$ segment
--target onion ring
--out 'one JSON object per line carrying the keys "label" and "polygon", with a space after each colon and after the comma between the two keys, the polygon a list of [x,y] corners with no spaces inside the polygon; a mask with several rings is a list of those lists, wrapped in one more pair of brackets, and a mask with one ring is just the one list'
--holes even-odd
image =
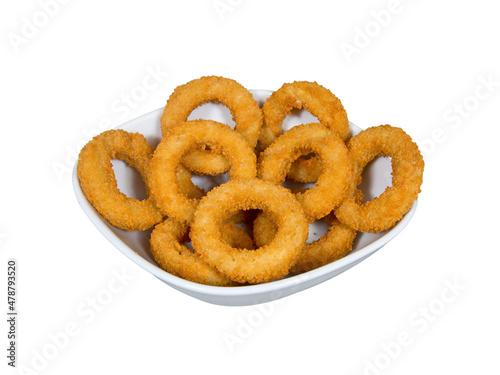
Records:
{"label": "onion ring", "polygon": [[[337,218],[343,223],[359,231],[376,233],[390,228],[408,212],[419,194],[423,176],[424,162],[420,151],[409,135],[399,128],[388,125],[382,125],[364,130],[354,137],[348,143],[349,156],[354,167],[354,176],[349,195],[339,207],[334,211]],[[381,195],[363,204],[356,202],[355,196],[359,190],[355,188],[361,183],[362,171],[368,163],[377,156],[386,156],[391,158],[392,168],[392,186],[387,187]]]}
{"label": "onion ring", "polygon": [[[149,193],[147,183],[149,179],[150,167],[150,161],[154,151],[147,142],[144,136],[138,133],[130,133],[123,130],[109,130],[98,135],[85,145],[80,152],[77,167],[77,171],[82,191],[93,206],[107,221],[116,227],[130,231],[139,230],[147,230],[163,219],[163,217]],[[146,184],[148,199],[140,200],[129,197],[119,191],[111,161],[111,159],[122,159],[129,165],[139,171]],[[191,192],[201,193],[181,172],[179,182],[183,189],[187,189]]]}
{"label": "onion ring", "polygon": [[[187,224],[183,224],[169,218],[157,225],[151,234],[150,243],[150,251],[155,259],[162,269],[169,273],[190,281],[208,285],[219,286],[225,286],[236,285],[236,283],[216,270],[203,261],[196,252],[192,251],[181,243],[189,242],[189,228]],[[252,239],[240,228],[233,223],[223,222],[220,226],[223,240],[231,246],[252,249],[254,246]]]}
{"label": "onion ring", "polygon": [[151,192],[161,212],[181,222],[191,223],[194,217],[194,212],[200,199],[191,199],[183,193],[175,178],[177,170],[180,166],[182,156],[196,146],[207,145],[213,150],[222,153],[228,160],[231,166],[230,173],[230,179],[247,179],[256,177],[256,158],[255,153],[242,136],[224,124],[209,120],[193,120],[178,125],[170,130],[157,147],[151,161],[151,170],[149,183]]}
{"label": "onion ring", "polygon": [[[169,98],[166,105],[161,118],[161,127],[162,135],[165,136],[169,129],[188,120],[190,113],[197,107],[209,101],[220,102],[227,106],[232,113],[235,124],[234,130],[241,134],[253,149],[257,144],[263,121],[262,112],[252,94],[244,87],[234,80],[222,77],[208,76],[196,79],[177,87]],[[227,160],[221,155],[205,149],[194,149],[184,156],[183,163],[190,171],[201,174],[209,174],[213,175],[227,172],[230,166]]]}
{"label": "onion ring", "polygon": [[[314,242],[305,244],[295,264],[290,270],[290,274],[297,274],[309,271],[313,269],[318,268],[341,258],[348,254],[352,249],[353,244],[357,231],[339,222],[331,212],[329,215],[322,219],[328,222],[330,226],[326,234]],[[276,225],[264,213],[260,213],[255,220],[253,228],[254,238],[256,246],[264,246],[272,241],[276,233]]]}
{"label": "onion ring", "polygon": [[296,81],[292,83],[286,83],[279,89],[271,94],[271,95],[266,101],[262,109],[264,120],[259,140],[263,149],[267,148],[273,141],[283,133],[282,124],[284,120],[293,108],[303,109],[307,109],[310,113],[318,118],[319,122],[337,134],[344,142],[348,140],[350,136],[349,125],[346,112],[340,100],[329,90],[315,82],[300,81]]}
{"label": "onion ring", "polygon": [[[344,142],[350,138],[350,132],[347,114],[340,100],[329,90],[315,82],[300,81],[296,81],[292,83],[286,83],[279,89],[271,94],[271,95],[266,101],[262,109],[264,117],[264,122],[259,140],[262,149],[266,148],[278,137],[283,133],[282,125],[284,120],[293,108],[304,109],[308,110],[311,114],[317,117],[320,123],[327,127],[332,131],[337,133]],[[322,169],[321,164],[313,169],[310,167],[318,162],[318,158],[311,158],[308,163],[304,163],[304,159],[301,158],[296,161],[294,166],[288,172],[289,178],[299,182],[309,183],[317,180]]]}
{"label": "onion ring", "polygon": [[348,158],[347,148],[337,135],[333,133],[324,126],[317,123],[313,123],[295,126],[286,132],[260,154],[258,166],[258,178],[277,184],[285,182],[286,174],[293,162],[301,155],[313,152],[321,158],[324,167],[316,182],[315,187],[296,195],[297,200],[301,203],[306,216],[310,222],[325,216],[341,203],[345,196],[352,178],[352,168]]}
{"label": "onion ring", "polygon": [[[295,262],[308,236],[308,227],[306,219],[300,205],[290,192],[281,186],[257,179],[242,181],[231,181],[213,189],[202,199],[196,211],[191,233],[192,244],[203,260],[237,282],[246,283],[253,283],[266,282],[281,278],[287,274]],[[227,220],[239,210],[261,209],[277,223],[278,231],[269,245],[253,250],[248,250],[231,247],[221,239],[221,232],[218,225],[220,221]]]}

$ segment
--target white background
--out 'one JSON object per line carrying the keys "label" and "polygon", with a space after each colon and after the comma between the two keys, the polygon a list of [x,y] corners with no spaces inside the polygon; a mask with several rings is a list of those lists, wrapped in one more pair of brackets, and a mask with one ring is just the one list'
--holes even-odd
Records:
{"label": "white background", "polygon": [[[2,3],[0,11],[1,35],[1,117],[0,156],[2,171],[0,202],[0,311],[7,311],[6,282],[7,259],[18,259],[18,312],[17,371],[7,366],[7,314],[3,315],[0,331],[0,372],[10,374],[169,373],[268,374],[272,373],[355,374],[443,374],[498,373],[500,303],[498,297],[500,249],[497,241],[499,204],[497,194],[500,83],[499,14],[492,0],[306,1],[223,0],[169,1],[69,1],[65,4],[34,0]],[[264,307],[222,307],[201,302],[170,288],[124,257],[93,226],[75,201],[70,175],[76,153],[93,130],[113,127],[162,106],[176,86],[203,75],[220,75],[235,79],[249,89],[277,89],[285,82],[314,79],[340,97],[352,122],[363,128],[386,123],[401,127],[419,143],[427,164],[417,212],[409,226],[394,240],[363,263],[328,282]],[[90,313],[89,301],[108,287],[118,273],[128,278],[107,304]],[[126,110],[120,100],[140,86],[151,69],[161,72],[143,97]],[[62,340],[66,328],[74,335]],[[229,346],[226,337],[239,338]],[[352,54],[343,53],[349,43]],[[59,336],[59,349],[52,343]],[[243,329],[250,322],[256,327]]]}

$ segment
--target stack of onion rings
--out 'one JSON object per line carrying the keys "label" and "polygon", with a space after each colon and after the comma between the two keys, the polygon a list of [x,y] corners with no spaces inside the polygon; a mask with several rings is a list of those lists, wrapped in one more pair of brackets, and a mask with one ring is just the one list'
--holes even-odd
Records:
{"label": "stack of onion rings", "polygon": [[[424,163],[417,146],[402,129],[386,125],[370,128],[350,138],[347,115],[340,101],[330,91],[314,82],[296,82],[285,84],[270,96],[261,110],[249,92],[234,80],[215,76],[200,78],[178,87],[167,101],[161,120],[162,140],[154,151],[142,135],[121,130],[107,131],[97,136],[84,147],[79,156],[77,171],[82,191],[100,214],[113,225],[128,230],[145,230],[154,226],[150,240],[150,251],[160,267],[172,274],[194,282],[217,286],[235,286],[273,281],[289,274],[303,273],[334,261],[348,254],[358,231],[379,232],[390,228],[408,211],[420,192]],[[358,187],[364,167],[377,156],[391,157],[393,172],[392,184],[379,197],[365,203]],[[118,190],[111,162],[115,158],[122,159],[139,171],[146,185],[147,198],[142,201],[128,197]],[[228,125],[209,120],[187,120],[194,108],[208,101],[221,102],[229,107],[236,125],[233,131]],[[191,173],[214,175],[229,171],[230,180],[206,194],[191,182]],[[302,124],[283,132],[282,122],[292,108],[305,108],[318,118],[320,124]],[[322,218],[330,224],[328,231],[322,238],[310,244],[306,243],[309,223]],[[281,186],[287,176],[295,181],[316,183],[312,188],[293,192]],[[246,232],[234,223],[246,223],[251,229]],[[194,251],[182,245],[191,239]],[[262,150],[257,163],[257,139]]]}
{"label": "stack of onion rings", "polygon": [[256,177],[256,158],[255,153],[242,136],[225,125],[211,120],[193,120],[178,125],[170,130],[157,147],[152,158],[149,185],[152,194],[161,212],[181,222],[191,223],[199,200],[190,198],[183,192],[176,179],[176,172],[180,165],[182,156],[196,146],[207,145],[214,151],[218,151],[227,158],[231,167],[230,172],[230,179],[248,179]]}

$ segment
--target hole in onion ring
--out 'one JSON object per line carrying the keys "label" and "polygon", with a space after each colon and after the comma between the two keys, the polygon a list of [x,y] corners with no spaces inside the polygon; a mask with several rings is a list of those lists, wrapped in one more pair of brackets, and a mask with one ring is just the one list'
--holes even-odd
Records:
{"label": "hole in onion ring", "polygon": [[286,179],[282,184],[282,186],[294,192],[294,190],[303,190],[315,187],[315,183],[303,183],[294,181],[290,179]]}
{"label": "hole in onion ring", "polygon": [[206,103],[205,103],[193,110],[189,116],[188,115],[188,120],[203,119],[215,120],[219,122],[227,124],[234,130],[235,124],[232,115],[228,107],[221,103],[211,101]]}
{"label": "hole in onion ring", "polygon": [[309,111],[305,109],[301,109],[293,108],[289,114],[285,118],[282,125],[283,131],[289,130],[291,128],[296,125],[304,124],[309,123],[318,123],[320,122],[316,116],[312,115]]}
{"label": "hole in onion ring", "polygon": [[314,243],[313,242],[318,240],[325,235],[330,227],[330,225],[326,220],[322,219],[315,221],[309,225],[309,235],[307,240],[306,244]]}
{"label": "hole in onion ring", "polygon": [[249,209],[247,210],[241,210],[233,214],[230,219],[232,221],[240,228],[252,238],[253,236],[253,223],[258,214],[263,211],[259,209]]}
{"label": "hole in onion ring", "polygon": [[207,193],[214,188],[225,183],[229,182],[229,172],[224,174],[215,175],[213,176],[192,174],[191,180],[193,184],[205,190],[206,194]]}
{"label": "hole in onion ring", "polygon": [[[392,170],[391,157],[377,156],[376,158],[367,164],[362,173],[362,179],[360,184],[357,188],[363,193],[364,203],[368,202],[381,195],[388,186],[392,186],[392,176],[391,174]],[[374,173],[375,169],[379,172]],[[384,171],[381,174],[380,171]]]}
{"label": "hole in onion ring", "polygon": [[130,166],[125,162],[119,159],[112,159],[111,161],[112,167],[114,171],[118,189],[124,194],[131,198],[142,200],[147,199],[145,184],[139,172],[134,168]]}
{"label": "hole in onion ring", "polygon": [[190,241],[188,242],[184,242],[179,244],[186,246],[185,247],[187,248],[193,252],[195,252],[194,248],[192,246],[192,242]]}

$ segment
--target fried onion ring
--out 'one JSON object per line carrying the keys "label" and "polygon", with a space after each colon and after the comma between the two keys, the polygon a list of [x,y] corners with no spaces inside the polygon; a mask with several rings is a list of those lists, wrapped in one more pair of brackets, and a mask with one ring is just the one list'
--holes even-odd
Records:
{"label": "fried onion ring", "polygon": [[[365,232],[376,233],[391,228],[408,212],[419,194],[423,176],[424,162],[418,147],[402,129],[388,125],[375,126],[362,131],[348,142],[349,156],[353,165],[354,173],[349,195],[339,207],[334,211],[337,218],[343,223],[354,229]],[[392,171],[392,186],[387,187],[381,195],[363,204],[356,202],[355,196],[359,190],[355,188],[361,183],[362,172],[366,165],[377,156],[391,157]]]}
{"label": "fried onion ring", "polygon": [[175,178],[182,156],[197,146],[208,145],[214,152],[220,152],[228,159],[231,166],[230,173],[230,179],[247,179],[256,177],[256,156],[252,149],[241,135],[224,124],[209,120],[193,120],[180,124],[169,131],[157,147],[151,161],[151,171],[149,183],[151,192],[161,212],[181,222],[191,223],[194,217],[194,212],[200,199],[190,199],[183,192]]}
{"label": "fried onion ring", "polygon": [[[138,133],[130,133],[123,130],[109,130],[98,135],[85,145],[78,156],[77,172],[82,190],[89,201],[100,214],[110,223],[116,227],[130,231],[148,229],[161,221],[163,217],[149,193],[147,185],[150,171],[150,161],[154,151],[147,142],[144,136]],[[139,171],[146,184],[148,198],[143,200],[128,197],[119,191],[111,161],[113,159],[121,159],[129,165]],[[188,189],[190,193],[198,192],[189,179],[184,179],[185,175],[181,175],[179,182],[183,189]]]}
{"label": "fried onion ring", "polygon": [[278,137],[283,133],[282,124],[284,120],[293,108],[305,109],[318,118],[319,122],[337,134],[344,142],[348,140],[350,136],[349,125],[347,114],[340,100],[329,90],[315,82],[300,81],[296,81],[292,83],[286,83],[279,89],[271,94],[271,95],[266,101],[262,109],[264,120],[259,140],[263,149],[269,146]]}
{"label": "fried onion ring", "polygon": [[[293,108],[301,109],[305,109],[318,118],[319,122],[337,134],[344,142],[348,140],[350,136],[349,124],[347,114],[340,100],[329,90],[315,82],[300,81],[296,81],[292,83],[286,83],[279,89],[271,94],[271,95],[266,101],[262,109],[264,117],[264,122],[259,140],[262,149],[266,148],[278,137],[283,133],[282,125],[284,120]],[[318,163],[318,158],[313,157],[306,164],[303,158],[298,159],[288,173],[289,177],[295,181],[307,183],[317,180],[322,169],[320,164],[312,170],[310,166]]]}
{"label": "fried onion ring", "polygon": [[[189,228],[187,224],[183,224],[169,218],[157,225],[151,234],[150,243],[150,251],[162,269],[169,273],[187,280],[203,284],[217,286],[225,286],[236,285],[236,283],[200,259],[199,255],[182,244],[189,241]],[[231,246],[252,249],[254,246],[252,239],[240,228],[233,223],[225,222],[220,224],[221,231],[223,240]]]}
{"label": "fried onion ring", "polygon": [[[263,121],[262,112],[252,94],[244,87],[234,80],[222,77],[208,76],[196,79],[177,87],[169,98],[163,112],[161,119],[161,129],[163,137],[173,127],[188,120],[189,115],[197,107],[209,101],[220,102],[227,106],[231,112],[235,125],[234,130],[241,134],[253,149],[257,144]],[[184,156],[183,163],[190,171],[201,174],[209,174],[213,175],[228,172],[230,165],[223,155],[204,149],[194,149]]]}
{"label": "fried onion ring", "polygon": [[[242,181],[231,181],[213,189],[202,199],[196,211],[191,233],[192,245],[204,261],[237,282],[255,283],[273,281],[286,275],[295,262],[308,236],[308,227],[306,219],[300,205],[290,192],[281,186],[257,179]],[[228,219],[239,210],[262,209],[277,225],[277,234],[269,244],[254,250],[248,250],[232,247],[223,241],[218,223]]]}
{"label": "fried onion ring", "polygon": [[[290,273],[295,274],[303,273],[330,263],[343,257],[351,251],[357,231],[339,222],[331,212],[329,215],[322,219],[328,222],[330,226],[326,234],[314,242],[305,244],[299,256],[295,265],[291,268]],[[254,221],[253,229],[255,244],[259,247],[270,243],[276,234],[276,226],[264,213],[260,213]]]}
{"label": "fried onion ring", "polygon": [[300,156],[311,152],[317,154],[321,159],[324,167],[314,187],[296,195],[303,208],[307,218],[311,222],[326,215],[342,202],[346,194],[352,178],[352,168],[349,161],[346,147],[339,137],[324,126],[317,123],[313,123],[295,126],[286,132],[260,154],[258,165],[258,178],[277,184],[285,182],[286,174],[293,162]]}

